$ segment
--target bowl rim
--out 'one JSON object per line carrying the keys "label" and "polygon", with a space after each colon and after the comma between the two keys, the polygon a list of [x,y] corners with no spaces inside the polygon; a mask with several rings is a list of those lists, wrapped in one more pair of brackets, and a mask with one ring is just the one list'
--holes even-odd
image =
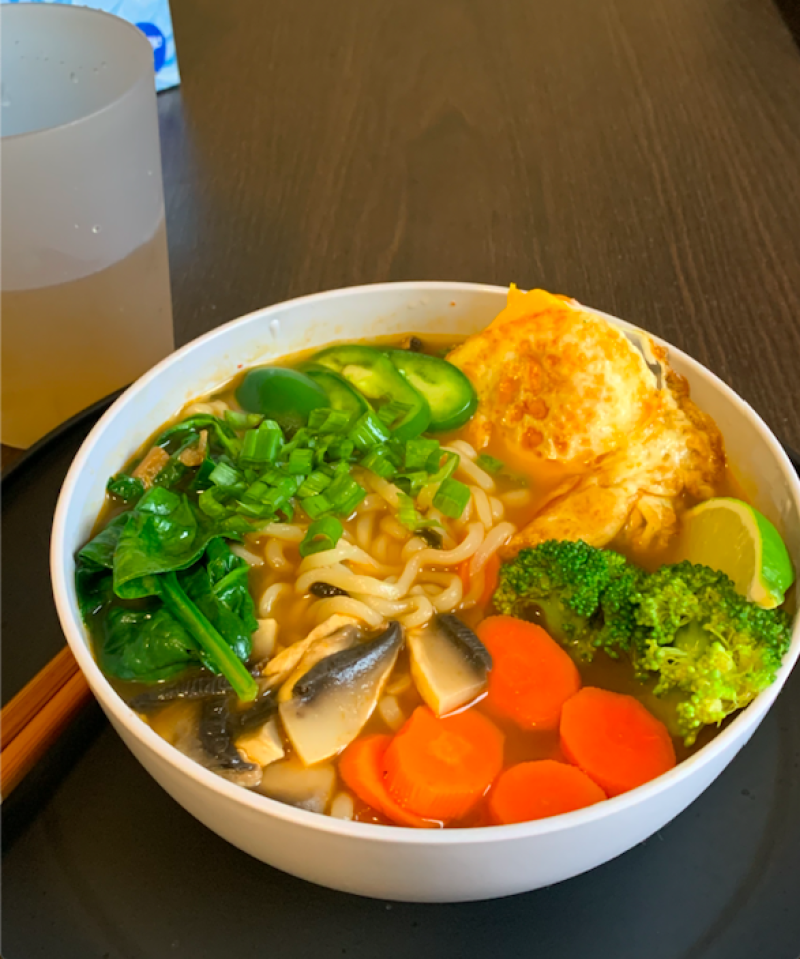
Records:
{"label": "bowl rim", "polygon": [[[261,320],[295,306],[350,297],[397,292],[488,293],[506,298],[508,287],[456,281],[403,281],[358,285],[304,295],[257,309],[202,334],[165,358],[130,386],[108,409],[84,440],[70,467],[59,495],[52,528],[50,558],[51,576],[57,612],[69,646],[101,706],[142,745],[154,753],[159,760],[174,767],[199,786],[256,813],[267,814],[294,826],[307,827],[356,841],[410,845],[472,845],[490,842],[515,842],[587,825],[620,814],[684,782],[738,743],[743,746],[773,704],[800,655],[800,610],[795,616],[790,647],[772,685],[766,689],[706,746],[647,784],[593,806],[549,818],[508,825],[421,830],[407,827],[348,821],[294,807],[229,782],[205,768],[165,741],[127,706],[102,673],[91,652],[84,625],[74,613],[67,599],[74,590],[74,578],[66,572],[66,519],[74,489],[96,443],[123,407],[135,401],[152,383],[163,376],[179,360],[203,344],[226,338],[232,328]],[[689,369],[689,377],[704,378],[756,427],[782,469],[787,487],[800,511],[800,481],[781,445],[756,411],[718,376],[678,348],[648,333]],[[611,314],[580,304],[582,308],[625,328],[642,329]]]}

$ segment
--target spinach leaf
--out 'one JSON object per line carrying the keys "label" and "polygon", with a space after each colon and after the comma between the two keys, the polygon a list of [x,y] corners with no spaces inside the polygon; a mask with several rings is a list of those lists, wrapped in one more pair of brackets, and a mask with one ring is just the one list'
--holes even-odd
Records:
{"label": "spinach leaf", "polygon": [[[251,652],[251,634],[257,626],[254,604],[247,585],[248,565],[234,554],[223,540],[216,538],[210,541],[199,561],[180,573],[148,574],[126,585],[135,587],[137,596],[151,596],[149,609],[130,609],[114,596],[111,573],[107,568],[86,568],[81,612],[97,638],[98,660],[105,671],[119,678],[150,682],[163,680],[193,663],[201,662],[215,673],[223,672],[243,698],[250,695],[253,683],[241,661],[247,661]],[[158,496],[148,504],[160,515],[157,510],[170,503],[168,497]]]}
{"label": "spinach leaf", "polygon": [[108,492],[127,503],[131,503],[137,501],[145,492],[144,486],[141,480],[123,472],[109,478],[107,485]]}
{"label": "spinach leaf", "polygon": [[210,542],[206,550],[207,566],[215,593],[222,602],[241,619],[250,634],[258,628],[255,605],[249,587],[249,566],[246,561],[235,555],[228,544],[223,539],[215,539]]}
{"label": "spinach leaf", "polygon": [[103,671],[124,680],[134,680],[151,683],[166,679],[182,671],[188,666],[201,660],[199,648],[190,633],[160,604],[154,610],[136,611],[116,606],[111,607],[103,622],[101,640],[97,649],[99,665]]}
{"label": "spinach leaf", "polygon": [[219,535],[216,524],[190,504],[186,496],[161,487],[154,487],[143,497],[132,511],[120,534],[113,560],[114,576],[114,590],[119,597],[128,599],[157,594],[158,590],[154,577],[162,573],[185,569],[197,561],[212,538]]}
{"label": "spinach leaf", "polygon": [[225,578],[230,573],[243,567],[249,569],[248,564],[239,557],[235,555],[226,542],[221,539],[213,539],[206,548],[206,564],[213,583],[216,584]]}
{"label": "spinach leaf", "polygon": [[[166,608],[191,634],[203,651],[205,664],[224,674],[241,700],[250,701],[256,697],[258,690],[257,684],[216,627],[197,604],[188,596],[175,572],[169,572],[157,578],[158,587]],[[195,595],[215,616],[224,628],[233,630],[230,611],[219,612],[226,607],[209,601],[206,584],[198,580],[194,585]],[[207,572],[201,568],[201,572],[208,578]]]}
{"label": "spinach leaf", "polygon": [[86,565],[79,565],[76,569],[76,591],[80,610],[83,620],[89,625],[91,619],[113,602],[114,598],[112,572],[105,570],[99,570]]}
{"label": "spinach leaf", "polygon": [[189,489],[194,492],[201,492],[209,488],[213,485],[209,478],[216,465],[214,459],[207,455],[197,469],[189,485]]}
{"label": "spinach leaf", "polygon": [[[183,573],[178,577],[178,581],[188,597],[198,608],[231,648],[237,657],[244,662],[248,659],[251,651],[251,629],[220,597],[214,590],[208,570],[198,565],[191,570]],[[212,668],[217,664],[211,662],[207,664]]]}
{"label": "spinach leaf", "polygon": [[95,537],[78,552],[76,559],[76,592],[81,613],[85,621],[113,600],[113,582],[112,573],[114,553],[122,531],[128,520],[130,513],[122,513],[116,517]]}
{"label": "spinach leaf", "polygon": [[214,585],[214,592],[221,602],[234,613],[242,622],[250,634],[258,628],[254,601],[249,589],[249,567],[243,560],[238,561],[242,564]]}
{"label": "spinach leaf", "polygon": [[114,553],[117,547],[122,530],[126,524],[131,513],[125,512],[118,515],[78,552],[77,557],[78,564],[97,569],[109,569],[113,568]]}
{"label": "spinach leaf", "polygon": [[209,414],[197,414],[163,431],[156,440],[154,445],[163,446],[176,441],[180,443],[184,434],[191,431],[196,433],[203,429],[209,430],[209,443],[218,445],[235,460],[241,451],[241,442],[232,428],[222,420]]}

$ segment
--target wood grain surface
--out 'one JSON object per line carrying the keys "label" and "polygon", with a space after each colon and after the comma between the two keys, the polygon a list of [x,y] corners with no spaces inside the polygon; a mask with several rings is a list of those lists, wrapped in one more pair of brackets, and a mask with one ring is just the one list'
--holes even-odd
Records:
{"label": "wood grain surface", "polygon": [[183,86],[159,98],[177,340],[181,343],[244,312],[296,295],[349,284],[402,279],[450,279],[543,286],[631,320],[681,346],[720,375],[753,405],[781,437],[800,448],[800,407],[797,396],[800,332],[800,56],[778,8],[766,0],[354,0],[172,0]]}

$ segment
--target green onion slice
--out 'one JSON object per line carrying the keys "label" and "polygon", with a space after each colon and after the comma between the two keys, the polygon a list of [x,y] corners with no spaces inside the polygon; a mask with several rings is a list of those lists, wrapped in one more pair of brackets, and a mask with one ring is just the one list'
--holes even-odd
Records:
{"label": "green onion slice", "polygon": [[496,474],[503,470],[505,465],[502,461],[490,455],[481,453],[478,457],[476,463],[482,469],[491,474]]}
{"label": "green onion slice", "polygon": [[326,516],[318,519],[311,523],[304,538],[299,545],[299,554],[303,557],[334,548],[343,534],[343,525],[336,517]]}
{"label": "green onion slice", "polygon": [[225,410],[224,415],[225,422],[235,430],[240,431],[258,427],[265,417],[261,414],[230,410]]}
{"label": "green onion slice", "polygon": [[373,411],[367,411],[357,420],[350,433],[350,438],[358,449],[365,452],[389,440],[392,435],[389,430]]}
{"label": "green onion slice", "polygon": [[447,478],[442,481],[433,499],[433,506],[449,517],[456,519],[462,515],[471,496],[469,487],[459,481]]}
{"label": "green onion slice", "polygon": [[[417,438],[406,441],[404,455],[404,467],[407,472],[424,470],[429,473],[438,469],[438,459],[433,459],[440,450],[440,444],[436,439]],[[427,465],[431,462],[435,462],[433,470],[429,470]]]}

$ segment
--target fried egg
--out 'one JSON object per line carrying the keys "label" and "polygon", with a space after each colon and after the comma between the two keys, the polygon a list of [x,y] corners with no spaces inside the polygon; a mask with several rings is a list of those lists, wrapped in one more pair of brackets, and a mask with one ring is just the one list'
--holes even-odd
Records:
{"label": "fried egg", "polygon": [[[469,428],[472,442],[479,450],[495,439],[524,457],[551,461],[576,469],[619,447],[623,439],[658,413],[662,399],[657,368],[622,330],[571,301],[536,289],[525,293],[512,286],[506,307],[484,331],[472,336],[451,352],[447,358],[467,375],[479,395],[479,408]],[[639,335],[651,359],[657,361],[660,350],[643,334]]]}

